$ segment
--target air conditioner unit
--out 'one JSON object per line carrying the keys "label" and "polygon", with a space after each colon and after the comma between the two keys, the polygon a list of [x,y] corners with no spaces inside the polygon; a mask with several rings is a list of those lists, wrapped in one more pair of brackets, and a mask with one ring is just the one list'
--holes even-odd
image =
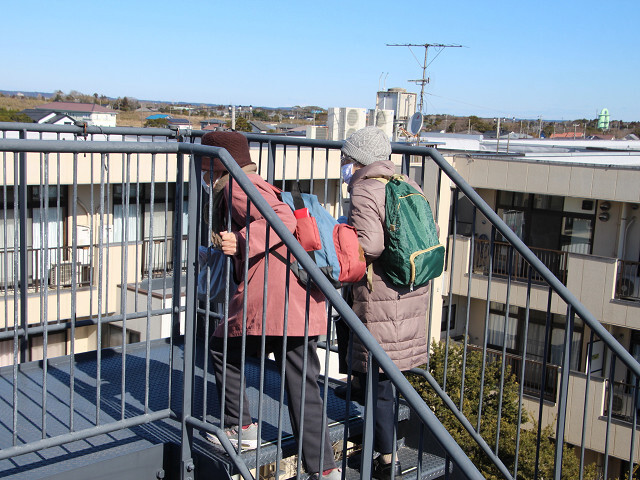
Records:
{"label": "air conditioner unit", "polygon": [[329,138],[332,140],[343,140],[360,129],[366,127],[366,109],[362,108],[342,108],[330,107],[328,111],[327,125],[329,130]]}
{"label": "air conditioner unit", "polygon": [[[57,264],[52,264],[49,271],[49,285],[58,285],[66,287],[72,286],[73,278],[73,263],[69,261],[65,261]],[[75,280],[77,285],[83,285],[88,283],[90,279],[90,265],[86,264],[76,263],[76,278]]]}
{"label": "air conditioner unit", "polygon": [[328,109],[327,128],[328,126],[328,140],[341,140],[340,133],[340,109],[333,107]]}
{"label": "air conditioner unit", "polygon": [[640,278],[636,277],[624,277],[620,282],[617,289],[617,293],[619,297],[624,298],[633,298],[640,299]]}
{"label": "air conditioner unit", "polygon": [[355,129],[357,130],[365,126],[366,118],[366,114],[364,109],[352,108],[345,108],[345,123],[346,129]]}
{"label": "air conditioner unit", "polygon": [[61,262],[57,264],[52,264],[49,271],[49,285],[71,286],[72,282],[72,262]]}
{"label": "air conditioner unit", "polygon": [[393,135],[394,117],[394,111],[386,109],[387,110],[369,110],[368,125],[377,127],[384,131],[387,136],[391,139]]}

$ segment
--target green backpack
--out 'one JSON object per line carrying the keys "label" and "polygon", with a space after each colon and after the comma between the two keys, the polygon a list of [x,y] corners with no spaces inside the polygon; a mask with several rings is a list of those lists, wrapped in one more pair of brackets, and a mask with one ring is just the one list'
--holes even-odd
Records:
{"label": "green backpack", "polygon": [[386,197],[385,202],[385,209],[387,237],[385,243],[385,249],[379,259],[392,283],[399,286],[409,286],[411,290],[425,284],[431,279],[440,276],[443,270],[445,248],[439,241],[435,224],[430,206],[425,196],[404,180],[404,176],[396,174],[390,178],[380,177],[374,177],[385,184]]}

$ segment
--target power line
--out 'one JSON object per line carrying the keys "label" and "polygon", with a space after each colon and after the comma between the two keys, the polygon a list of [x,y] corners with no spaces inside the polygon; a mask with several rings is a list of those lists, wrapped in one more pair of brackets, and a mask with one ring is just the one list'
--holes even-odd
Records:
{"label": "power line", "polygon": [[[427,68],[443,50],[444,48],[463,47],[462,45],[452,44],[434,44],[427,43],[423,44],[387,44],[387,46],[396,47],[409,47],[412,54],[411,47],[423,47],[425,50],[424,57],[424,61],[421,66],[422,70],[422,79],[410,80],[408,81],[413,82],[421,86],[419,107],[419,111],[423,114],[424,94],[425,85],[429,83],[429,79],[426,74]],[[427,63],[428,53],[429,48],[438,48],[440,49],[433,60],[429,63]]]}

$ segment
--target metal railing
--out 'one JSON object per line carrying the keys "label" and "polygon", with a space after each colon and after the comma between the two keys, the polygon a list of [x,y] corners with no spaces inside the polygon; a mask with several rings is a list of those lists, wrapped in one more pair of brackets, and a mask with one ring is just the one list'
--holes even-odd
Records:
{"label": "metal railing", "polygon": [[[608,407],[604,417],[593,418],[592,377],[605,376],[612,380],[628,372],[634,384],[640,376],[640,366],[534,253],[529,250],[435,149],[396,145],[392,148],[400,170],[418,181],[437,212],[447,211],[448,198],[442,174],[454,183],[452,237],[456,237],[458,191],[467,196],[474,206],[471,241],[474,246],[478,231],[488,225],[488,267],[482,279],[467,274],[467,295],[454,295],[451,287],[457,270],[454,241],[449,243],[447,272],[441,281],[449,305],[457,305],[457,332],[465,340],[458,359],[451,329],[453,308],[447,309],[446,333],[439,356],[434,352],[424,369],[415,369],[436,398],[421,397],[396,368],[341,297],[316,268],[287,229],[224,151],[196,144],[200,132],[193,132],[189,143],[145,142],[64,142],[1,140],[0,147],[13,165],[26,165],[26,151],[39,151],[50,160],[54,152],[70,152],[75,163],[80,153],[99,157],[102,164],[118,157],[125,173],[130,160],[146,153],[153,159],[165,155],[177,155],[176,198],[183,198],[181,189],[189,179],[189,218],[199,218],[201,203],[198,163],[199,155],[219,156],[231,172],[233,188],[241,188],[291,254],[300,262],[329,301],[328,321],[338,314],[369,351],[374,367],[379,366],[414,413],[413,431],[430,430],[450,466],[472,479],[495,474],[502,478],[559,478],[575,471],[578,478],[589,478],[591,471],[585,460],[590,450],[599,451],[605,477],[624,460],[631,472],[638,461],[635,442],[636,416],[626,428],[631,441],[623,447],[609,439],[620,433]],[[109,317],[124,321],[142,315],[151,326],[151,317],[171,315],[172,352],[180,356],[180,315],[184,311],[184,401],[179,403],[172,396],[167,409],[158,409],[156,418],[176,417],[182,424],[181,457],[184,476],[193,470],[194,430],[222,434],[214,391],[198,390],[199,380],[211,375],[206,364],[197,365],[197,352],[208,352],[209,318],[214,322],[226,319],[227,306],[197,305],[194,286],[198,272],[196,253],[202,231],[199,222],[189,222],[186,296],[182,304],[180,285],[173,284],[173,307],[155,310],[149,295],[146,310],[137,305],[131,315],[125,308]],[[304,179],[326,204],[341,194],[332,185],[328,169],[342,143],[247,134],[251,143],[259,145],[258,161],[260,173],[273,184],[286,186],[285,179]],[[493,355],[487,347],[490,302],[503,303],[505,312],[520,308],[522,321],[516,327],[506,315],[503,338],[517,338],[515,346],[521,361],[508,368],[507,341],[501,353]],[[373,458],[372,412],[369,401],[363,411],[362,458]],[[150,420],[124,414],[106,427],[100,424],[82,433],[88,437],[101,430],[126,427],[122,422],[144,422]],[[592,422],[601,422],[605,433],[601,450],[585,440]],[[579,334],[583,345],[578,364],[586,380],[578,386],[570,371]],[[509,245],[499,276],[494,270],[498,232]],[[244,478],[250,478],[246,455],[236,455],[221,437],[227,452]],[[13,455],[43,447],[42,439],[26,445],[15,443],[6,452]],[[263,392],[264,373],[270,364],[259,360],[256,392]],[[34,328],[23,323],[20,328],[5,327],[7,333],[19,338]],[[476,365],[467,348],[471,337],[481,347]],[[278,463],[285,450],[281,429],[275,436]],[[45,441],[59,445],[79,435],[71,432]],[[550,358],[559,358],[558,379],[550,378]],[[525,394],[527,383],[535,385],[539,395],[534,403]],[[475,446],[463,452],[458,445],[466,434]],[[182,252],[174,248],[174,279],[179,277],[177,270]],[[12,293],[16,303],[27,295],[26,285]],[[581,419],[567,423],[567,403]],[[559,386],[553,402],[545,394],[552,383]],[[436,306],[430,307],[427,331],[432,330]],[[544,316],[544,324],[530,322],[535,310]],[[367,479],[372,465],[362,462],[361,477]],[[526,352],[530,343],[544,346],[543,352]],[[181,232],[181,215],[174,215],[174,232]],[[258,407],[258,424],[266,428],[265,418]],[[554,460],[550,466],[539,460],[550,453]],[[332,344],[331,321],[327,327],[327,344]],[[476,265],[472,248],[467,272]],[[532,358],[543,358],[541,367],[532,367]],[[259,448],[250,462],[259,466]],[[525,382],[513,381],[516,368]],[[325,370],[329,372],[332,355],[326,356]],[[323,383],[325,400],[329,393],[328,382]],[[376,386],[375,375],[370,375],[368,385]],[[20,320],[29,312],[19,310],[16,318]],[[442,228],[449,218],[436,218]],[[559,315],[566,320],[560,326],[554,318]],[[326,401],[323,408],[323,425],[327,419]],[[450,423],[441,407],[453,414]],[[282,389],[278,408],[282,419]],[[372,390],[367,387],[366,396],[372,401]],[[100,179],[101,188],[111,182]],[[480,279],[484,294],[476,287]],[[105,321],[100,313],[95,323]],[[612,406],[614,395],[606,397]],[[310,167],[311,175],[301,173]],[[104,261],[107,250],[98,257]],[[123,279],[129,279],[124,266]],[[176,202],[176,213],[183,206]],[[200,327],[207,333],[199,337]],[[103,272],[104,262],[96,270]],[[523,445],[534,445],[533,451]]]}
{"label": "metal railing", "polygon": [[[521,254],[513,251],[513,247],[509,243],[495,241],[493,245],[493,254],[492,275],[497,276],[508,276],[509,256],[513,255],[511,267],[511,275],[514,280],[527,282],[530,266]],[[530,251],[564,284],[566,284],[567,274],[567,265],[568,252],[530,247]],[[488,274],[489,262],[489,252],[490,244],[489,240],[476,239],[474,246],[475,250],[474,255],[475,261],[474,272]],[[534,271],[532,275],[532,282],[544,283],[543,277]]]}
{"label": "metal railing", "polygon": [[[604,415],[608,415],[610,407],[612,417],[627,422],[633,422],[637,415],[640,408],[639,398],[637,392],[637,386],[622,382],[613,382],[606,390]],[[610,402],[609,400],[610,395],[612,397]]]}
{"label": "metal railing", "polygon": [[[72,247],[64,247],[51,247],[47,249],[28,247],[27,252],[28,265],[27,270],[27,282],[29,289],[37,292],[46,286],[50,289],[55,289],[59,287],[65,288],[70,287],[74,277],[78,286],[89,286],[93,268],[89,253],[90,247],[80,249],[78,256],[83,258],[75,264],[75,278],[71,258]],[[14,249],[1,249],[0,254],[0,289],[13,288],[16,284],[17,275],[14,266],[17,261],[16,257],[20,254]]]}
{"label": "metal railing", "polygon": [[[523,360],[521,356],[507,353],[505,362],[506,366],[515,377],[516,381],[523,385],[523,393],[530,396],[537,398],[541,393],[543,386],[541,379],[545,379],[543,396],[546,401],[555,402],[557,397],[557,390],[559,374],[559,367],[550,363],[543,367],[547,370],[542,375],[543,362],[539,360],[527,359],[524,369],[522,365]],[[486,348],[486,361],[502,363],[502,352],[497,350]],[[474,345],[467,346],[470,351],[482,352],[482,347]],[[524,380],[520,376],[524,371]]]}
{"label": "metal railing", "polygon": [[[142,277],[161,278],[173,273],[173,258],[174,246],[173,248],[174,238],[156,238],[143,240],[142,245]],[[186,255],[187,241],[186,235],[180,239],[182,257],[182,261],[180,271],[182,275],[187,271]]]}
{"label": "metal railing", "polygon": [[[152,184],[156,177],[153,165],[165,163],[165,156],[176,155],[175,199],[181,199],[187,172],[189,180],[189,217],[196,218],[201,187],[196,169],[199,154],[219,155],[230,170],[234,187],[243,190],[268,223],[273,236],[278,236],[303,266],[335,310],[369,349],[373,360],[393,382],[428,430],[436,437],[446,458],[446,468],[460,469],[470,478],[481,478],[473,465],[349,308],[340,295],[317,269],[289,231],[226,153],[214,148],[184,143],[148,142],[64,142],[44,140],[5,140],[0,140],[4,166],[16,166],[11,183],[19,186],[34,158],[44,166],[44,192],[48,186],[46,171],[52,164],[69,162],[74,174],[69,187],[72,192],[69,209],[72,216],[72,232],[76,231],[78,190],[95,188],[100,205],[87,208],[100,219],[94,233],[100,238],[97,262],[97,287],[89,292],[89,303],[98,300],[97,317],[90,319],[97,327],[99,344],[101,325],[107,321],[121,322],[125,333],[134,321],[143,319],[143,348],[126,345],[114,352],[120,360],[121,378],[109,377],[110,389],[100,387],[107,374],[101,365],[114,356],[97,350],[93,359],[97,368],[94,389],[84,387],[89,370],[74,360],[78,353],[72,344],[67,368],[68,384],[66,408],[69,416],[64,429],[53,431],[47,399],[53,386],[48,371],[49,360],[46,348],[43,356],[41,419],[37,424],[35,437],[25,436],[20,419],[22,402],[13,402],[13,427],[9,438],[4,437],[0,459],[5,459],[53,446],[151,422],[177,420],[183,427],[181,470],[186,477],[193,470],[194,428],[220,434],[219,426],[207,420],[214,409],[199,412],[193,409],[198,375],[196,332],[196,318],[204,312],[196,307],[195,287],[196,261],[200,222],[189,222],[186,289],[177,280],[170,285],[172,306],[157,306],[146,288],[146,308],[129,297],[138,289],[136,260],[129,256],[137,242],[129,240],[128,228],[124,229],[122,242],[110,243],[106,219],[109,183],[123,184],[122,192],[128,192],[137,179],[129,177],[135,164],[146,162]],[[28,301],[28,291],[21,281],[4,301],[18,305],[15,324],[8,323],[6,331],[19,345],[39,331],[50,332],[47,298],[35,308]],[[171,373],[165,382],[151,382],[155,362],[150,358],[155,346],[150,333],[163,316],[171,316],[168,353],[173,358],[184,354],[184,366],[180,372],[182,401],[171,395],[172,388],[179,380]],[[94,166],[98,183],[81,187],[77,179],[78,163],[85,158]],[[75,416],[78,388],[82,381],[83,400],[95,403],[95,415],[78,422]],[[363,458],[373,458],[365,453],[372,450],[372,407],[363,412],[366,432],[363,444]],[[14,355],[13,379],[9,383],[19,395],[22,378],[16,366],[30,358],[18,349]],[[17,220],[15,245],[22,245],[26,213],[15,207],[21,202],[14,202],[13,213]],[[144,375],[143,387],[131,400],[130,381],[133,366]],[[61,322],[73,332],[82,305],[71,302],[70,320]],[[175,201],[173,232],[182,232],[182,201]],[[179,278],[182,251],[175,242],[173,255],[174,279]],[[244,459],[228,451],[240,473],[246,478],[251,478]],[[119,312],[111,312],[103,306],[113,302],[104,297],[118,294]],[[19,247],[18,278],[23,278],[26,251]],[[77,238],[72,234],[72,263],[77,264]],[[363,462],[361,473],[363,478],[370,478],[371,463]],[[204,310],[206,317],[218,318],[225,313],[207,311],[208,305]],[[34,313],[45,311],[42,321],[33,322]],[[184,348],[180,336],[181,318],[184,318]],[[327,429],[327,404],[324,400],[323,423]],[[113,395],[112,384],[119,384],[119,395]],[[206,398],[206,387],[203,405],[209,405],[214,396]],[[329,383],[325,383],[323,397],[328,398]],[[128,211],[129,199],[125,193],[124,211]],[[108,177],[122,171],[114,183]],[[333,452],[323,451],[320,456],[333,457]],[[152,271],[152,253],[146,259]],[[25,191],[17,187],[16,196],[24,195]],[[285,444],[281,430],[277,442]],[[77,298],[78,292],[73,286],[72,295]],[[262,357],[262,371],[264,376],[265,361]],[[160,394],[164,401],[153,401]],[[282,412],[284,395],[279,403]],[[197,160],[189,162],[187,155]],[[186,172],[181,165],[189,165]]]}

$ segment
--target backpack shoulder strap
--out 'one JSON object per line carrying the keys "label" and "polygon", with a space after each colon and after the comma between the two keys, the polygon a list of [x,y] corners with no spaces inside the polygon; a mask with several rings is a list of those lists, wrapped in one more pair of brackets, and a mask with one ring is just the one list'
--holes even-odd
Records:
{"label": "backpack shoulder strap", "polygon": [[300,190],[299,184],[298,182],[294,182],[290,191],[294,205],[294,209],[296,210],[300,209],[305,208],[305,206]]}
{"label": "backpack shoulder strap", "polygon": [[389,182],[390,178],[385,176],[379,176],[375,177],[366,177],[368,178],[377,180],[386,185]]}

